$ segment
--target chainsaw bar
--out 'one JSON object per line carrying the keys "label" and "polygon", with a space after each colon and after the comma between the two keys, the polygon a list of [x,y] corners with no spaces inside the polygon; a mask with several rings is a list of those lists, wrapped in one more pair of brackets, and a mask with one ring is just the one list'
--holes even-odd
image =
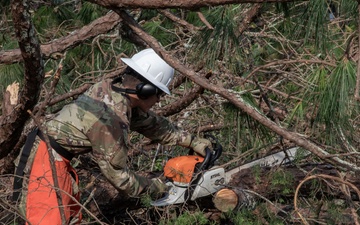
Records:
{"label": "chainsaw bar", "polygon": [[[291,162],[294,160],[299,148],[300,147],[294,147],[275,153],[274,153],[256,160],[252,161],[241,166],[228,171],[226,171],[226,182],[227,184],[230,180],[233,174],[240,172],[242,170],[254,167],[254,166],[267,167],[271,167],[282,164],[286,164]],[[308,152],[304,152],[305,155],[309,154]]]}

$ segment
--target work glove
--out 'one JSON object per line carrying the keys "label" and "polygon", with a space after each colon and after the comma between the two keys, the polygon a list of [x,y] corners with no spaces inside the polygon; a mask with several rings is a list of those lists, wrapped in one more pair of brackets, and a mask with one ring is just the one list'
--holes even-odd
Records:
{"label": "work glove", "polygon": [[196,153],[199,155],[204,156],[206,155],[206,151],[204,150],[208,147],[211,151],[212,147],[212,143],[207,139],[198,137],[191,136],[193,135],[189,135],[178,145],[192,149]]}
{"label": "work glove", "polygon": [[156,199],[161,197],[167,192],[169,188],[161,179],[157,178],[153,178],[150,180],[150,184],[148,188],[148,191],[151,197]]}

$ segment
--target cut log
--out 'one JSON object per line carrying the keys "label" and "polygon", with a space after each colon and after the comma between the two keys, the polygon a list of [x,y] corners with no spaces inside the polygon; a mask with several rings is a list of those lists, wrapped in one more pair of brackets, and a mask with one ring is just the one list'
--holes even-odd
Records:
{"label": "cut log", "polygon": [[215,208],[222,212],[227,212],[231,211],[238,210],[244,207],[249,208],[253,208],[255,205],[255,198],[250,194],[240,189],[234,189],[224,188],[219,191],[214,195],[213,200],[213,201]]}
{"label": "cut log", "polygon": [[229,189],[222,189],[216,193],[213,199],[214,206],[219,210],[223,212],[227,212],[236,208],[237,208],[239,202],[239,198],[237,194],[233,190]]}

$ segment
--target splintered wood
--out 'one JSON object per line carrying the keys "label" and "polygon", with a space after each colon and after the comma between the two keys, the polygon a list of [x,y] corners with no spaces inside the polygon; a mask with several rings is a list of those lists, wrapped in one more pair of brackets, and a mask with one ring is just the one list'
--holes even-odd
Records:
{"label": "splintered wood", "polygon": [[15,105],[17,103],[18,97],[19,87],[19,83],[15,82],[14,83],[10,85],[6,88],[6,92],[9,92],[10,94],[10,103],[11,105]]}
{"label": "splintered wood", "polygon": [[19,83],[15,82],[12,84],[7,86],[6,91],[5,90],[2,106],[3,104],[2,111],[2,115],[5,116],[10,114],[17,103],[18,99],[19,85]]}

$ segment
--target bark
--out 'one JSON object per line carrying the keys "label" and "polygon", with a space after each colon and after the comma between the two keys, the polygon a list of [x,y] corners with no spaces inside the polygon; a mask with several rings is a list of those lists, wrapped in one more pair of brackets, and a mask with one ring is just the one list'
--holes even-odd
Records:
{"label": "bark", "polygon": [[244,17],[243,21],[239,27],[239,35],[243,34],[243,33],[248,27],[254,18],[258,13],[260,8],[261,8],[262,4],[258,3],[256,3],[245,13],[245,17]]}
{"label": "bark", "polygon": [[203,7],[215,6],[233,4],[256,3],[269,3],[290,2],[294,2],[298,0],[207,0],[203,1],[183,0],[175,0],[169,1],[155,0],[151,1],[135,0],[93,0],[88,0],[88,1],[99,5],[107,8],[116,9],[133,8],[131,9],[137,8],[156,9],[175,8],[190,9],[194,10]]}
{"label": "bark", "polygon": [[0,159],[6,156],[13,148],[16,144],[20,136],[26,121],[29,117],[26,110],[32,110],[39,98],[40,88],[44,78],[44,68],[39,42],[37,38],[35,29],[32,23],[27,2],[20,0],[12,1],[12,13],[14,26],[24,64],[25,68],[24,81],[25,85],[19,95],[19,99],[16,106],[10,115],[4,116],[0,122]]}
{"label": "bark", "polygon": [[[121,21],[120,17],[115,13],[111,12],[106,15],[98,19],[76,31],[72,32],[67,36],[54,40],[50,43],[41,45],[41,49],[42,55],[44,59],[51,57],[55,53],[61,53],[66,51],[66,50],[74,47],[86,40],[97,36],[100,34],[106,33],[110,31],[115,28]],[[20,49],[10,50],[0,51],[0,64],[10,64],[18,62],[23,60],[22,58]]]}
{"label": "bark", "polygon": [[189,31],[191,32],[195,32],[201,28],[199,28],[191,24],[186,21],[181,19],[173,14],[168,10],[159,10],[159,12],[163,14],[166,17],[171,20],[175,23],[180,25],[181,26],[185,28]]}

